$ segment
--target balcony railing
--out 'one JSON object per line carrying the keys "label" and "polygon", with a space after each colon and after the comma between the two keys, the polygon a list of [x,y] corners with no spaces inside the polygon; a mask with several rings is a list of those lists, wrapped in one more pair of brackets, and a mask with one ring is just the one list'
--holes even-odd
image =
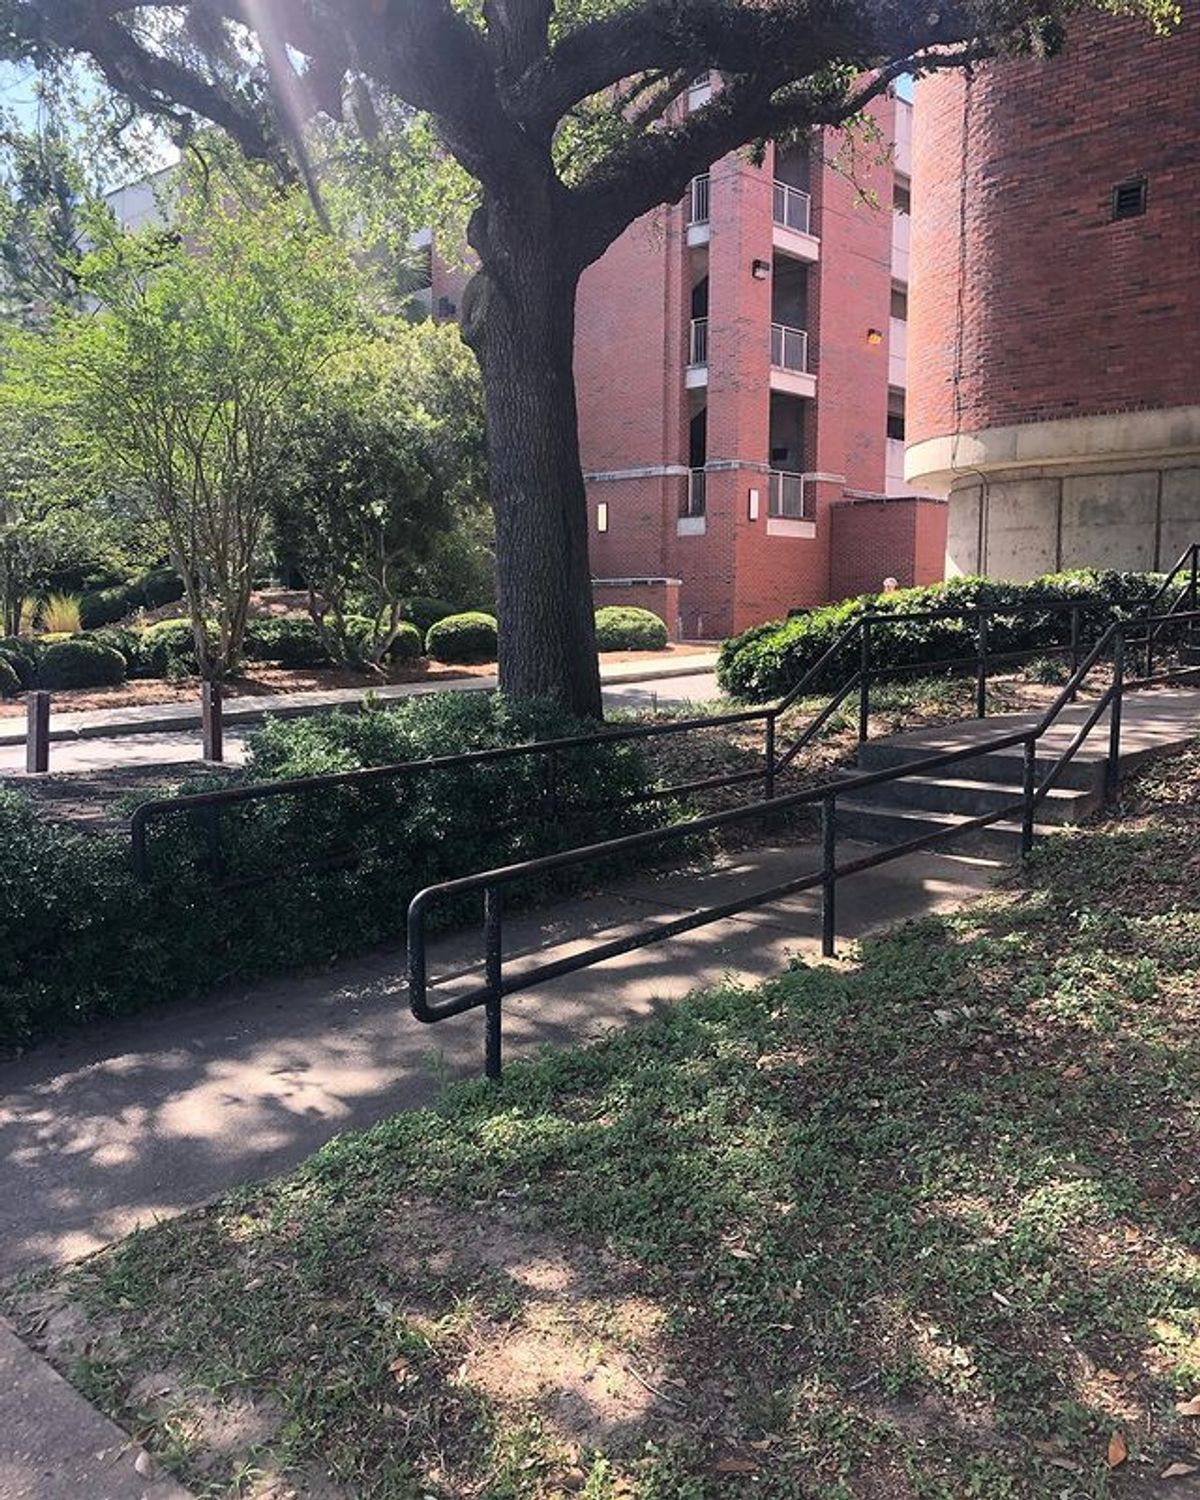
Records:
{"label": "balcony railing", "polygon": [[804,474],[772,470],[769,474],[768,513],[770,518],[801,520],[814,520],[815,514],[812,495],[805,483]]}
{"label": "balcony railing", "polygon": [[775,223],[794,231],[806,234],[811,233],[811,199],[808,193],[777,180],[773,186],[773,218]]}
{"label": "balcony railing", "polygon": [[706,173],[693,178],[690,185],[689,224],[699,224],[708,223],[710,216],[710,175]]}
{"label": "balcony railing", "polygon": [[691,319],[690,330],[688,362],[690,366],[703,366],[707,364],[708,321],[707,317]]}
{"label": "balcony railing", "polygon": [[770,333],[770,362],[773,367],[800,373],[808,372],[808,336],[807,331],[773,322]]}
{"label": "balcony railing", "polygon": [[706,474],[703,468],[695,468],[688,471],[686,488],[680,509],[680,518],[704,517],[706,511]]}

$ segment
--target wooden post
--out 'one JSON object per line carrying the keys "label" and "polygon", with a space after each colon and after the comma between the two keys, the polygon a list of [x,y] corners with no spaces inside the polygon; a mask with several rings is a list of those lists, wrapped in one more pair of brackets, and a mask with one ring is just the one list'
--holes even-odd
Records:
{"label": "wooden post", "polygon": [[202,728],[202,757],[207,762],[223,762],[223,702],[222,687],[219,681],[204,681],[201,688]]}
{"label": "wooden post", "polygon": [[49,771],[50,721],[51,695],[46,691],[31,691],[27,696],[26,771],[32,774],[43,774]]}

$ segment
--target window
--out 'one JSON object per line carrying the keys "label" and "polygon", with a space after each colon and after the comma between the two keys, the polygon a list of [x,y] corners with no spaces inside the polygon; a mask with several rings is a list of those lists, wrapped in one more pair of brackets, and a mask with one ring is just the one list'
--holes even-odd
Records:
{"label": "window", "polygon": [[1147,203],[1147,180],[1143,177],[1119,184],[1112,190],[1111,209],[1111,217],[1113,221],[1145,215]]}
{"label": "window", "polygon": [[903,321],[907,321],[908,307],[908,299],[906,290],[893,287],[891,293],[891,317]]}
{"label": "window", "polygon": [[911,214],[911,190],[910,185],[906,180],[896,179],[894,183],[893,196],[893,210],[907,214]]}
{"label": "window", "polygon": [[887,430],[887,439],[892,440],[905,441],[905,393],[901,390],[890,387],[888,395]]}

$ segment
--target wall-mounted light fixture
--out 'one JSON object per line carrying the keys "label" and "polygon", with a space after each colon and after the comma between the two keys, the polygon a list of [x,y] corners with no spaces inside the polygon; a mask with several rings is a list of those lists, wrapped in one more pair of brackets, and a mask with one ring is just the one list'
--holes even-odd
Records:
{"label": "wall-mounted light fixture", "polygon": [[762,281],[768,279],[770,275],[771,267],[769,262],[765,260],[756,258],[752,262],[752,274],[754,279]]}
{"label": "wall-mounted light fixture", "polygon": [[752,522],[756,521],[759,515],[760,495],[760,491],[756,488],[750,488],[748,494],[748,520]]}
{"label": "wall-mounted light fixture", "polygon": [[883,332],[876,328],[869,328],[867,332],[867,342],[871,345],[878,345],[882,343],[884,338]]}
{"label": "wall-mounted light fixture", "polygon": [[608,506],[607,502],[598,502],[596,510],[596,522],[597,532],[602,533],[606,533],[608,529],[609,518],[608,513]]}

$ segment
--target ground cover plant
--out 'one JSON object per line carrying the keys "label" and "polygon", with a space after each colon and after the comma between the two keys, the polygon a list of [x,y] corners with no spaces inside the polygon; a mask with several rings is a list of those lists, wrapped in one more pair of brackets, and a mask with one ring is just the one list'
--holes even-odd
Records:
{"label": "ground cover plant", "polygon": [[1047,842],[1013,888],[953,915],[907,925],[865,944],[855,963],[795,969],[759,989],[705,994],[604,1043],[509,1067],[502,1086],[456,1086],[440,1105],[334,1141],[296,1172],[130,1238],[80,1266],[13,1289],[8,1305],[27,1335],[206,1497],[295,1494],[394,1500],[477,1496],[495,1500],[713,1500],[734,1494],[784,1500],[1081,1500],[1191,1497],[1200,1468],[1200,1219],[1198,1208],[1200,746],[1135,782],[1118,818]]}

